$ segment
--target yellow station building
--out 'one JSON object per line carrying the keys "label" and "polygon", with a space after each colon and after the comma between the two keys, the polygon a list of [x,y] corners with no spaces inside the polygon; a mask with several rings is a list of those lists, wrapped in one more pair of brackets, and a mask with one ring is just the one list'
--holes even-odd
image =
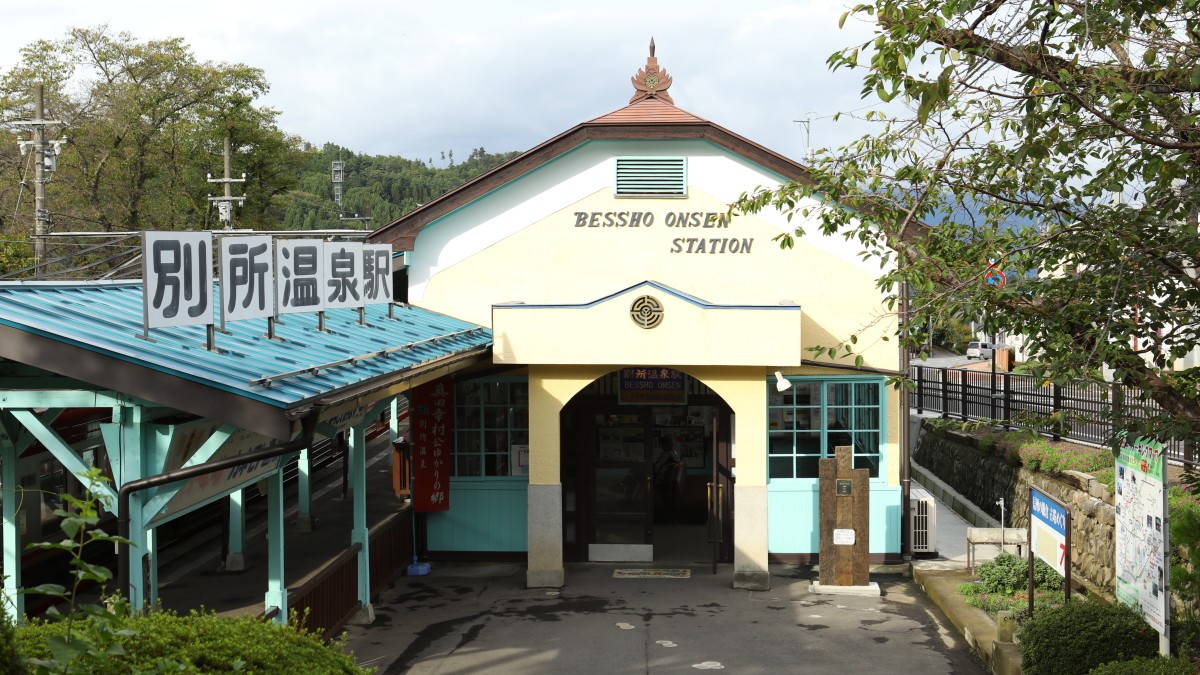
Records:
{"label": "yellow station building", "polygon": [[[633,97],[627,106],[576,126],[373,233],[371,239],[405,253],[408,303],[492,328],[492,364],[455,373],[450,509],[428,514],[423,542],[432,555],[525,559],[530,587],[563,585],[565,561],[613,561],[648,566],[730,563],[735,587],[766,589],[769,562],[817,562],[817,461],[839,446],[853,446],[855,466],[871,470],[869,549],[874,563],[901,559],[906,455],[902,451],[903,397],[884,381],[901,368],[896,318],[878,287],[879,263],[861,258],[855,242],[821,235],[815,221],[772,211],[729,217],[729,205],[743,193],[805,179],[804,166],[675,106],[668,91],[672,78],[658,65],[653,46],[646,64],[633,78]],[[862,365],[816,358],[810,347],[839,345],[855,334]],[[793,249],[782,249],[774,238],[803,227]]]}

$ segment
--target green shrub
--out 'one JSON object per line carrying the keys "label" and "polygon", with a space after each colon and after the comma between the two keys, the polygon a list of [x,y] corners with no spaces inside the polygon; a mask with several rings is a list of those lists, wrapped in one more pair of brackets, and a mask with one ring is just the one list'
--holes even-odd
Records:
{"label": "green shrub", "polygon": [[25,663],[16,646],[15,629],[9,618],[9,614],[4,608],[0,608],[0,675],[22,675],[27,672]]}
{"label": "green shrub", "polygon": [[1025,675],[1083,675],[1101,664],[1143,656],[1154,656],[1158,650],[1158,634],[1132,609],[1120,603],[1111,605],[1100,602],[1085,602],[1075,601],[1056,609],[1036,614],[1025,623],[1019,633],[1022,667]]}
{"label": "green shrub", "polygon": [[[341,643],[327,644],[316,635],[295,624],[284,626],[247,617],[226,618],[194,610],[185,616],[165,611],[152,611],[143,615],[120,615],[115,649],[85,654],[72,662],[71,672],[107,674],[172,671],[195,673],[241,671],[257,673],[370,673],[355,666],[354,659],[343,652]],[[65,635],[66,622],[38,622],[17,628],[17,643],[25,658],[50,659],[50,638]],[[92,622],[76,620],[73,631],[87,634],[98,629]]]}
{"label": "green shrub", "polygon": [[1112,455],[1107,449],[1063,443],[1053,443],[1044,437],[1024,444],[1018,449],[1018,454],[1023,465],[1033,471],[1050,472],[1071,470],[1085,472],[1097,471],[1112,467],[1113,463]]}
{"label": "green shrub", "polygon": [[1197,672],[1195,666],[1187,660],[1181,657],[1168,658],[1157,656],[1155,657],[1143,657],[1122,661],[1115,661],[1101,665],[1091,670],[1089,675],[1193,675]]}
{"label": "green shrub", "polygon": [[[1011,595],[1016,592],[1028,590],[1028,560],[1006,552],[998,555],[992,560],[980,564],[978,570],[979,582],[974,585],[974,591],[993,594]],[[1053,590],[1060,589],[1064,578],[1043,561],[1035,558],[1034,571],[1035,588],[1042,590]]]}

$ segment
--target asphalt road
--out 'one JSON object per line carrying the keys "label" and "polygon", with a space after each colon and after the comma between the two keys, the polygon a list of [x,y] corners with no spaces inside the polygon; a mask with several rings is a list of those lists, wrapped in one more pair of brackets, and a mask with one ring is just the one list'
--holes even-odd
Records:
{"label": "asphalt road", "polygon": [[884,591],[882,597],[816,595],[808,591],[812,570],[787,566],[772,567],[772,591],[752,592],[731,588],[731,569],[724,565],[715,576],[702,566],[693,567],[691,579],[614,579],[613,570],[622,565],[594,564],[568,565],[566,586],[559,590],[525,589],[523,566],[514,564],[435,564],[429,577],[402,577],[394,588],[382,593],[373,627],[348,627],[348,644],[361,662],[383,674],[516,673],[655,673],[724,670],[740,673],[986,673],[982,666],[937,610],[909,578],[898,575],[872,575]]}

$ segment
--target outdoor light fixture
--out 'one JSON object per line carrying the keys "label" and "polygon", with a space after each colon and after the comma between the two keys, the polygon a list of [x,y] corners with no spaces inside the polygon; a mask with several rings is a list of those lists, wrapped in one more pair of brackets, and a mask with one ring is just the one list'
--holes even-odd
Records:
{"label": "outdoor light fixture", "polygon": [[775,371],[776,385],[777,391],[782,392],[791,388],[792,386],[791,382],[782,375],[781,371]]}

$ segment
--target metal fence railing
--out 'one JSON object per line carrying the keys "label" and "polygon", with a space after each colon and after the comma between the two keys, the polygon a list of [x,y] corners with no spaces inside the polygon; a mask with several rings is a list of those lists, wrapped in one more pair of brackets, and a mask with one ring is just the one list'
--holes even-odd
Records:
{"label": "metal fence railing", "polygon": [[[943,418],[957,418],[963,420],[993,420],[1005,426],[1023,420],[1032,421],[1057,441],[1061,438],[1099,445],[1109,445],[1114,439],[1114,420],[1121,419],[1120,427],[1124,428],[1163,413],[1156,402],[1142,398],[1138,390],[1123,385],[1075,382],[1063,387],[1034,376],[1014,373],[912,365],[909,374],[915,386],[909,395],[909,406],[919,413],[930,412],[940,413]],[[1179,439],[1164,440],[1164,449],[1170,461],[1191,468],[1200,468],[1195,448]]]}

